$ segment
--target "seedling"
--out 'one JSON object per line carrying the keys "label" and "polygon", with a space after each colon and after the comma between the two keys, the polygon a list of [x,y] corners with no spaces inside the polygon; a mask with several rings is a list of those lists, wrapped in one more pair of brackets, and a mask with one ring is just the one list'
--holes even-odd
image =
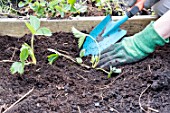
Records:
{"label": "seedling", "polygon": [[65,14],[71,15],[72,14],[79,13],[83,13],[87,11],[87,6],[84,5],[85,2],[77,2],[76,4],[76,0],[47,0],[49,1],[43,0],[35,0],[37,1],[31,0],[22,0],[24,1],[20,1],[18,5],[20,7],[29,7],[26,9],[30,8],[33,11],[34,15],[38,16],[39,17],[48,17],[48,18],[50,17],[61,16],[62,18],[65,17]]}
{"label": "seedling", "polygon": [[97,39],[95,39],[91,36],[87,34],[83,33],[79,31],[73,27],[72,26],[72,31],[75,37],[78,38],[78,42],[79,50],[81,48],[83,44],[85,39],[87,36],[91,38],[96,44],[98,49],[99,54],[95,56],[92,56],[91,60],[92,66],[94,69],[96,67],[99,62],[100,56],[101,56],[100,53],[100,48],[98,42],[95,40]]}
{"label": "seedling", "polygon": [[[30,46],[26,43],[23,44],[20,50],[20,62],[14,62],[11,67],[10,70],[12,74],[14,74],[18,72],[19,74],[23,74],[24,72],[24,67],[27,65],[32,64],[36,65],[36,61],[37,63],[36,58],[34,52],[34,36],[37,35],[51,36],[52,34],[50,30],[48,28],[44,27],[40,28],[40,21],[37,17],[33,16],[30,16],[30,20],[29,24],[28,22],[25,22],[25,23],[27,27],[30,31],[32,35],[31,38],[31,46]],[[32,61],[28,61],[28,59],[27,61],[28,57],[30,57]]]}
{"label": "seedling", "polygon": [[82,57],[84,57],[85,51],[85,49],[82,49],[79,54],[79,57],[76,58],[77,63],[82,64],[83,62]]}
{"label": "seedling", "polygon": [[100,49],[97,41],[91,36],[87,34],[83,33],[79,31],[73,27],[72,26],[72,31],[75,37],[78,38],[78,48],[80,49],[82,46],[86,37],[88,36],[93,40],[94,40],[98,48],[99,54],[95,56],[92,56],[91,59],[92,66],[90,66],[83,64],[82,56],[83,57],[84,57],[85,51],[84,49],[81,50],[79,54],[79,57],[75,58],[72,58],[72,57],[61,53],[56,50],[52,49],[47,49],[50,51],[56,54],[52,54],[48,56],[47,56],[49,63],[50,64],[51,64],[58,59],[59,55],[60,56],[64,57],[80,65],[89,69],[89,68],[93,68],[97,70],[101,70],[106,73],[108,74],[108,78],[110,78],[113,72],[114,73],[121,73],[121,69],[116,69],[115,67],[111,68],[113,67],[110,67],[110,72],[107,71],[101,68],[96,68],[96,67],[100,60]]}
{"label": "seedling", "polygon": [[111,78],[111,76],[113,73],[117,73],[118,74],[122,72],[122,70],[118,68],[110,66],[110,70],[108,71],[104,70],[106,69],[101,68],[97,68],[95,69],[100,70],[106,73],[108,78]]}
{"label": "seedling", "polygon": [[[98,48],[99,54],[99,55],[93,56],[95,55],[92,56],[90,61],[92,64],[92,66],[91,67],[98,70],[98,69],[103,71],[108,74],[108,78],[110,78],[113,73],[121,73],[121,69],[118,69],[115,67],[110,66],[110,71],[109,72],[101,68],[96,68],[100,60],[100,47],[99,47],[98,43],[94,38],[87,34],[85,34],[79,31],[73,27],[72,30],[73,33],[76,38],[78,38],[78,44],[79,48],[81,48],[83,44],[86,37],[87,36],[88,36],[93,40],[94,40]],[[85,50],[82,51],[84,52],[80,51],[80,57],[81,59],[84,55]]]}

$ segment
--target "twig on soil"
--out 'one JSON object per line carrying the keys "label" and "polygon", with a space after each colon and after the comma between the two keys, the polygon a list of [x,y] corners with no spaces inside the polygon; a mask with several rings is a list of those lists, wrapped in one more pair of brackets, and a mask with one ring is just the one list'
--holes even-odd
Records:
{"label": "twig on soil", "polygon": [[76,75],[80,77],[86,81],[88,80],[81,75],[77,73]]}
{"label": "twig on soil", "polygon": [[149,110],[159,113],[159,110],[154,109],[150,107],[148,107],[148,111]]}
{"label": "twig on soil", "polygon": [[12,63],[16,61],[8,60],[1,60],[0,63],[1,63],[7,62]]}
{"label": "twig on soil", "polygon": [[15,55],[17,49],[15,47],[12,55],[11,60],[12,61]]}
{"label": "twig on soil", "polygon": [[[148,85],[146,89],[143,91],[141,93],[139,97],[139,103],[140,109],[144,111],[144,112],[148,112],[142,107],[141,100],[141,98],[143,95],[151,85],[152,84]],[[159,111],[154,109],[150,107],[148,107],[148,109],[156,112],[160,112]]]}
{"label": "twig on soil", "polygon": [[149,70],[152,75],[152,72],[149,64],[148,66]]}
{"label": "twig on soil", "polygon": [[30,90],[24,95],[14,103],[3,112],[4,113],[6,113],[8,111],[21,101],[27,96],[34,90],[34,87]]}
{"label": "twig on soil", "polygon": [[58,49],[58,51],[66,54],[69,55],[69,52],[62,50]]}
{"label": "twig on soil", "polygon": [[160,50],[155,50],[155,52],[161,52],[170,53],[170,51]]}
{"label": "twig on soil", "polygon": [[77,106],[79,113],[82,113],[79,106]]}
{"label": "twig on soil", "polygon": [[144,111],[144,112],[148,112],[142,107],[141,100],[141,98],[143,95],[151,85],[152,84],[148,85],[146,89],[143,91],[141,93],[139,97],[139,105],[140,109]]}

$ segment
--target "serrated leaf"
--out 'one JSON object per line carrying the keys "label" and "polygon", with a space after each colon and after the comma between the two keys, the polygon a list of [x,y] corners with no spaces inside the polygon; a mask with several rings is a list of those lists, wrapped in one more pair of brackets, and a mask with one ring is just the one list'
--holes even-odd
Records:
{"label": "serrated leaf", "polygon": [[85,38],[79,38],[78,43],[78,47],[81,48],[84,42]]}
{"label": "serrated leaf", "polygon": [[82,64],[83,61],[82,58],[78,57],[76,59],[77,63]]}
{"label": "serrated leaf", "polygon": [[72,31],[73,35],[77,38],[84,38],[88,35],[86,34],[81,32],[74,27],[72,27]]}
{"label": "serrated leaf", "polygon": [[33,27],[32,25],[31,27],[31,24],[27,22],[25,22],[25,23],[27,27],[33,35],[34,34],[36,33],[36,31]]}
{"label": "serrated leaf", "polygon": [[47,56],[49,64],[51,64],[52,66],[53,62],[54,62],[58,59],[59,55],[57,54],[51,54]]}
{"label": "serrated leaf", "polygon": [[35,16],[30,16],[30,23],[31,25],[34,29],[36,31],[39,29],[40,25],[40,20]]}
{"label": "serrated leaf", "polygon": [[29,54],[28,49],[24,48],[26,49],[22,49],[22,51],[20,53],[20,58],[21,62],[23,62],[28,58]]}
{"label": "serrated leaf", "polygon": [[81,32],[76,29],[77,28],[72,27],[72,32],[75,37],[78,38],[78,47],[81,48],[87,35],[87,34]]}
{"label": "serrated leaf", "polygon": [[85,49],[82,49],[79,54],[80,57],[82,58],[85,54]]}
{"label": "serrated leaf", "polygon": [[50,36],[52,35],[52,33],[48,28],[44,27],[43,27],[39,29],[38,29],[35,35],[39,35]]}
{"label": "serrated leaf", "polygon": [[11,73],[14,74],[18,72],[19,74],[23,74],[24,72],[24,63],[18,62],[14,62],[11,67],[10,70]]}

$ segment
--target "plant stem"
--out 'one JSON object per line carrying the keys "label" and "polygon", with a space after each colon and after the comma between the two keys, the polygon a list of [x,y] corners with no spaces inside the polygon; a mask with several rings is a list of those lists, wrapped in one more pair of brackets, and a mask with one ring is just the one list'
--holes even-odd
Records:
{"label": "plant stem", "polygon": [[34,51],[34,35],[32,33],[31,42],[31,46],[33,53]]}
{"label": "plant stem", "polygon": [[111,73],[102,68],[95,68],[96,70],[100,70],[107,74]]}
{"label": "plant stem", "polygon": [[[100,60],[101,54],[100,48],[98,43],[95,38],[94,39],[91,35],[87,35],[96,43],[98,50],[99,54],[98,52],[99,61]],[[95,68],[99,62],[98,60],[97,62],[96,62],[93,64],[92,65],[93,68]]]}
{"label": "plant stem", "polygon": [[88,69],[92,68],[91,67],[85,64],[80,64],[72,57],[68,55],[63,54],[53,49],[51,49],[49,48],[48,50],[57,54],[60,56],[64,57],[69,60],[70,60],[75,63],[81,65],[81,66],[87,68]]}
{"label": "plant stem", "polygon": [[32,55],[31,56],[33,64],[36,64],[36,59],[34,53],[34,37],[33,33],[31,39],[31,43]]}

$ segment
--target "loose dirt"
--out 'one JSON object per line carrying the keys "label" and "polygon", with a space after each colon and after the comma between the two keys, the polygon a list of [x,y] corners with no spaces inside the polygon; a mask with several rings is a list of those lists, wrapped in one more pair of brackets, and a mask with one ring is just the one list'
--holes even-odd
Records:
{"label": "loose dirt", "polygon": [[[53,65],[49,65],[47,59],[47,55],[52,54],[46,49],[49,48],[57,49],[66,54],[76,57],[79,51],[78,49],[77,42],[71,33],[65,33],[62,32],[53,34],[51,37],[46,37],[40,36],[35,38],[35,53],[37,60],[37,65],[26,66],[24,75],[14,74],[16,75],[11,75],[9,70],[12,63],[6,62],[0,62],[0,111],[2,112],[15,102],[34,87],[34,90],[29,95],[8,111],[8,113],[145,113],[140,109],[144,109],[147,113],[155,113],[157,110],[161,113],[169,113],[170,109],[170,45],[168,44],[163,47],[157,48],[155,52],[140,62],[119,67],[124,71],[121,74],[108,78],[105,73],[91,69],[86,69],[62,57],[59,58]],[[5,60],[19,61],[20,46],[25,42],[30,43],[30,35],[26,35],[20,39],[13,38],[8,36],[0,37],[0,61]]]}

